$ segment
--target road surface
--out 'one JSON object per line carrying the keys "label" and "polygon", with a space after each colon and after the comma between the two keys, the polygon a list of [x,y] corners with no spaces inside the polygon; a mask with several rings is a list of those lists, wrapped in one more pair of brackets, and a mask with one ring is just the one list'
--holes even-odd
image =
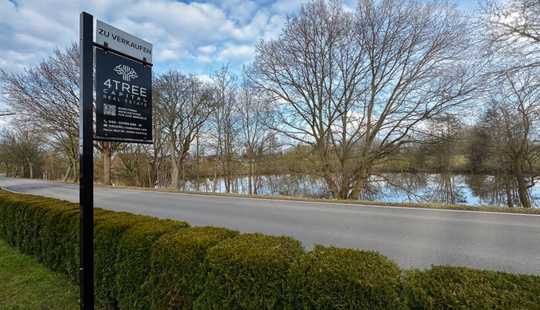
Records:
{"label": "road surface", "polygon": [[[259,232],[267,234],[292,236],[302,241],[307,248],[319,244],[380,251],[403,267],[426,268],[432,265],[452,265],[521,273],[540,274],[540,216],[445,210],[437,210],[391,207],[375,207],[326,203],[230,197],[145,191],[95,187],[95,207],[187,221],[196,226],[207,225],[225,227],[245,232]],[[64,183],[0,177],[0,187],[15,191],[53,197],[78,202],[78,186]]]}

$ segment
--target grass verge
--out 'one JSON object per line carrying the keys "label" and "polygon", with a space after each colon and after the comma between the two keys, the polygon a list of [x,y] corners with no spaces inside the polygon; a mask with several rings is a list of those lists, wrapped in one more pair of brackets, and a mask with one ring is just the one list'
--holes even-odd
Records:
{"label": "grass verge", "polygon": [[69,281],[65,275],[49,271],[48,269],[40,264],[33,258],[20,253],[19,251],[11,247],[4,241],[0,239],[0,309],[79,309],[78,296],[78,287]]}

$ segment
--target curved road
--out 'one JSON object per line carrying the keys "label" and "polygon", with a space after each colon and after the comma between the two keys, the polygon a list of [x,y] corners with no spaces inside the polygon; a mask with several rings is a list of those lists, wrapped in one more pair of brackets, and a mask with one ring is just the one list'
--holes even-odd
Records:
{"label": "curved road", "polygon": [[[306,247],[318,244],[376,250],[391,258],[403,267],[423,268],[443,264],[521,273],[540,274],[540,216],[477,212],[349,205],[343,204],[319,203],[266,199],[258,199],[131,190],[95,187],[95,207],[187,221],[194,225],[208,225],[226,227],[244,232],[260,232],[268,234],[292,236],[302,241]],[[0,177],[0,187],[15,191],[53,197],[78,202],[78,186],[62,183]]]}

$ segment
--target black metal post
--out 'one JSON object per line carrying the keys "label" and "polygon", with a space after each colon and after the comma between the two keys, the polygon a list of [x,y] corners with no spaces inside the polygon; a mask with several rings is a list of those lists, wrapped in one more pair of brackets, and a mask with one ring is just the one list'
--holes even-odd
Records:
{"label": "black metal post", "polygon": [[80,40],[79,44],[80,54],[80,134],[79,140],[80,156],[80,297],[81,301],[80,308],[84,310],[94,309],[94,259],[93,236],[93,119],[93,113],[92,109],[93,103],[93,16],[83,11],[80,15]]}

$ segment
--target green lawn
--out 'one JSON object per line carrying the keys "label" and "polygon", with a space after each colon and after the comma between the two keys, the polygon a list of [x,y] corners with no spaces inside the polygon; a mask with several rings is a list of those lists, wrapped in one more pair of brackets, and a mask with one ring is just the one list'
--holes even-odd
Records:
{"label": "green lawn", "polygon": [[79,309],[78,298],[78,287],[71,282],[62,274],[51,272],[33,258],[29,256],[22,254],[17,250],[11,247],[4,241],[0,239],[0,309],[37,309],[41,310],[48,309]]}

